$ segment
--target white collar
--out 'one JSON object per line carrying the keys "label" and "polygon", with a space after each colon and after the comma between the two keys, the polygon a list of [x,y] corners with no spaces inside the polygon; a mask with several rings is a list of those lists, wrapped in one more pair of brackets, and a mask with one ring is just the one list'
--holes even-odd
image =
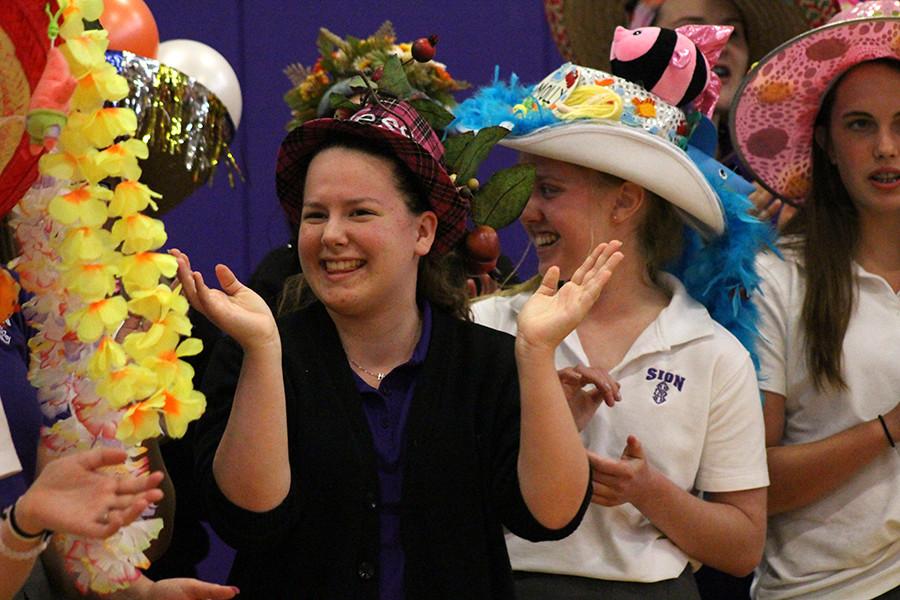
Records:
{"label": "white collar", "polygon": [[[643,355],[659,352],[666,352],[679,345],[713,334],[714,324],[705,307],[690,296],[681,282],[674,276],[668,273],[660,273],[660,282],[672,295],[669,303],[640,335],[628,351],[618,367],[627,363]],[[575,354],[585,364],[589,364],[576,330],[574,331],[560,344],[564,349]],[[526,293],[514,296],[510,302],[510,307],[514,315],[518,315],[531,295]]]}

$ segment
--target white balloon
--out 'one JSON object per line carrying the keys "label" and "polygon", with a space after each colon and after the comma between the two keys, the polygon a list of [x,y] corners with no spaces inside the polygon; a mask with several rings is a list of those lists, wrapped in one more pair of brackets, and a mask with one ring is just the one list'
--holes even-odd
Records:
{"label": "white balloon", "polygon": [[240,123],[242,108],[242,96],[239,82],[234,71],[228,62],[218,51],[207,45],[197,41],[182,39],[176,39],[160,43],[156,59],[163,64],[173,67],[200,82],[218,97],[227,109],[236,129]]}

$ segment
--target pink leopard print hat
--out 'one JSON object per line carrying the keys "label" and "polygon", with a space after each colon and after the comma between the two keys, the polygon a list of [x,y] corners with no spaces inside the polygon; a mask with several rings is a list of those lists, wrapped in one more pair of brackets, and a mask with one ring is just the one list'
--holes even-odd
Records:
{"label": "pink leopard print hat", "polygon": [[730,114],[730,129],[734,146],[741,160],[764,186],[775,195],[795,204],[802,204],[811,187],[811,170],[814,124],[823,98],[833,82],[842,74],[859,63],[885,57],[900,58],[900,0],[871,0],[858,3],[834,16],[827,24],[793,38],[760,60],[747,76],[738,92]]}

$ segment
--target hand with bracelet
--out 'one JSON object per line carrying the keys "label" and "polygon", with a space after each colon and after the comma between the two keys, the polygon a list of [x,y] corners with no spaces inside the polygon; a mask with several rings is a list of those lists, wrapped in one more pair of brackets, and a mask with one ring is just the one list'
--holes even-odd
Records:
{"label": "hand with bracelet", "polygon": [[105,538],[137,518],[150,504],[158,502],[164,496],[158,487],[164,475],[160,471],[144,476],[131,476],[119,477],[102,472],[102,468],[122,463],[127,455],[122,449],[98,448],[93,450],[70,455],[50,461],[27,491],[11,507],[4,507],[3,520],[0,524],[0,600],[11,597],[27,576],[35,558],[45,549],[51,533],[56,531],[97,538]]}

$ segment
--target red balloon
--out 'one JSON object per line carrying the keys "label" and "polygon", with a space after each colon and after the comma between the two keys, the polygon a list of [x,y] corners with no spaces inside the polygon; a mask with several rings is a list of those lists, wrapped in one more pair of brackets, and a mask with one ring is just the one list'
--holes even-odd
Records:
{"label": "red balloon", "polygon": [[149,8],[143,0],[104,0],[104,10],[100,17],[101,25],[108,31],[109,50],[125,50],[141,56],[152,58],[156,57],[159,44],[159,35],[155,20]]}

